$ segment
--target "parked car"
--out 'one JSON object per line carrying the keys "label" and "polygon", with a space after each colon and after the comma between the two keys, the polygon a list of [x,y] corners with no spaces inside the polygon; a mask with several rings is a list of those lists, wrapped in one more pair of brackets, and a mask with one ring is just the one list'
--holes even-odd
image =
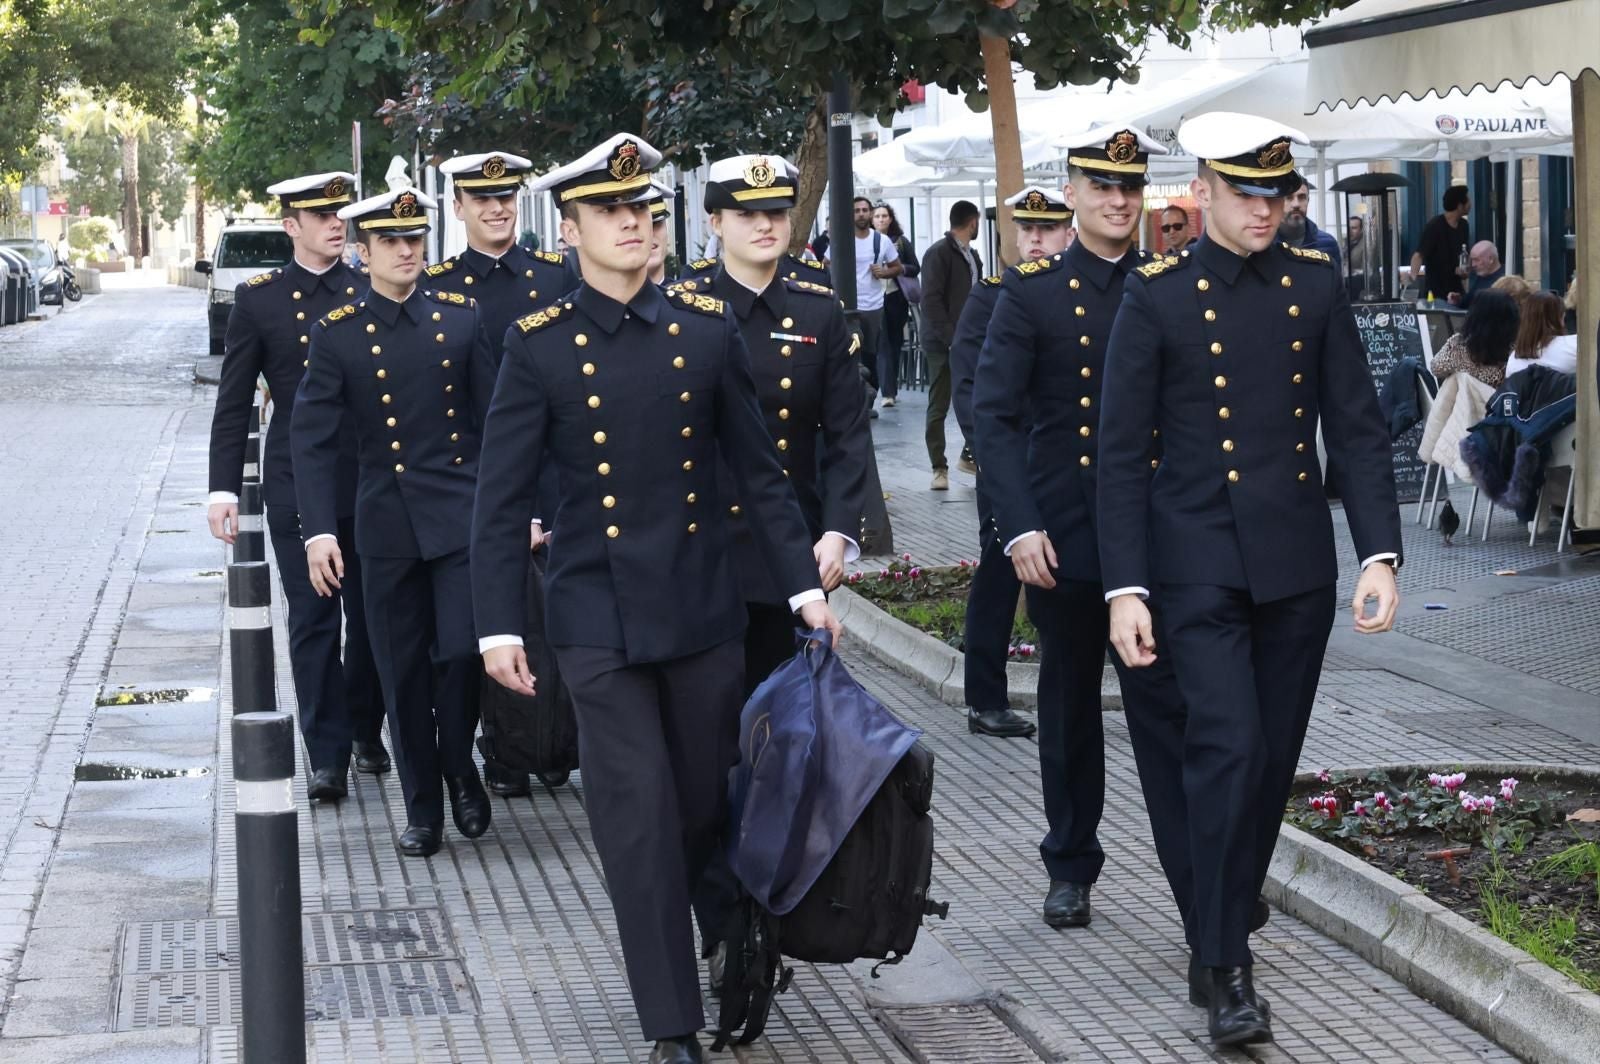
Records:
{"label": "parked car", "polygon": [[213,356],[223,356],[227,322],[234,301],[236,286],[250,277],[289,264],[293,254],[292,242],[279,223],[271,221],[233,221],[224,226],[218,237],[212,258],[196,260],[196,272],[208,275],[207,300],[209,327],[209,353]]}
{"label": "parked car", "polygon": [[38,284],[38,300],[40,304],[63,305],[62,275],[58,258],[54,247],[49,241],[24,238],[0,239],[0,246],[19,253],[26,258]]}

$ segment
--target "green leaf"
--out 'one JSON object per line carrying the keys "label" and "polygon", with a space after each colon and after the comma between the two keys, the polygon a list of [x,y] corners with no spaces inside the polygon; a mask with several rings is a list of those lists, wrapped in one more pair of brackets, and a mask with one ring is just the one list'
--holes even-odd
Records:
{"label": "green leaf", "polygon": [[852,0],[815,0],[815,16],[819,21],[832,22],[846,19],[850,17],[853,5]]}

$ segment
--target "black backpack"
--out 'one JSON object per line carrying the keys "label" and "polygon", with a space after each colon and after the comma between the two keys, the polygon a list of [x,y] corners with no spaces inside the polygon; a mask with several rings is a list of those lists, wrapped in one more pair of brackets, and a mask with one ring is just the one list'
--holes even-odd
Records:
{"label": "black backpack", "polygon": [[512,691],[486,675],[482,678],[480,700],[481,734],[476,743],[484,757],[514,771],[534,773],[549,786],[560,786],[578,766],[577,726],[571,697],[560,678],[555,656],[544,635],[543,551],[532,553],[526,576],[527,626],[524,639],[529,668],[535,678],[536,693],[532,698]]}
{"label": "black backpack", "polygon": [[910,952],[925,916],[947,917],[948,904],[928,900],[933,854],[933,826],[929,812],[934,776],[934,754],[919,741],[906,752],[864,810],[825,869],[794,910],[779,918],[743,896],[727,928],[728,943],[714,1051],[753,1041],[763,1033],[773,997],[788,987],[793,970],[783,965],[783,957],[814,963],[844,963],[867,957],[894,965]]}

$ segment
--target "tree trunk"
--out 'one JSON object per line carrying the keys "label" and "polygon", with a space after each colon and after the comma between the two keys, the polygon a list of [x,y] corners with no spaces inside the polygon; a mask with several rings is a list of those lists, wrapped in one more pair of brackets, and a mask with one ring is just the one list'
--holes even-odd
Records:
{"label": "tree trunk", "polygon": [[197,183],[194,188],[195,227],[194,225],[195,243],[194,257],[198,259],[207,257],[205,217],[206,205],[205,195],[201,186]]}
{"label": "tree trunk", "polygon": [[138,134],[136,130],[122,133],[122,163],[124,196],[123,213],[124,230],[128,254],[136,269],[145,250],[142,246],[138,191]]}
{"label": "tree trunk", "polygon": [[797,159],[799,173],[796,205],[792,213],[793,229],[790,252],[798,254],[806,244],[827,184],[827,94],[823,93],[806,117],[803,139]]}
{"label": "tree trunk", "polygon": [[1007,265],[1016,262],[1016,245],[1011,208],[1003,205],[1005,199],[1021,191],[1023,180],[1019,125],[1008,40],[980,33],[980,39],[989,99],[997,177],[995,201],[996,209],[998,254]]}

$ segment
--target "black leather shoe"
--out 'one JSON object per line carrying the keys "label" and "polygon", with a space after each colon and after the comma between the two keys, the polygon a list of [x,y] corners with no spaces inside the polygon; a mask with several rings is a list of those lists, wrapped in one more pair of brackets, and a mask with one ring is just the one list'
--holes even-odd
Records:
{"label": "black leather shoe", "polygon": [[435,823],[421,825],[409,824],[400,837],[398,847],[403,856],[412,857],[428,857],[437,853],[441,847],[442,823]]}
{"label": "black leather shoe", "polygon": [[1091,922],[1091,905],[1090,901],[1091,885],[1053,880],[1043,906],[1043,917],[1046,924],[1055,928],[1079,927],[1086,926]]}
{"label": "black leather shoe", "polygon": [[[1211,998],[1210,982],[1208,970],[1199,964],[1197,957],[1191,954],[1188,966],[1189,1003],[1195,1007],[1208,1008]],[[1270,1020],[1270,1007],[1267,1001],[1258,997],[1257,1002],[1263,1016]]]}
{"label": "black leather shoe", "polygon": [[469,775],[446,778],[445,782],[449,796],[454,823],[462,835],[469,839],[480,837],[487,829],[491,820],[491,804],[474,768]]}
{"label": "black leather shoe", "polygon": [[354,742],[355,767],[357,771],[370,774],[380,774],[390,771],[392,765],[389,753],[380,739],[372,742]]}
{"label": "black leather shoe", "polygon": [[1218,1046],[1232,1046],[1273,1041],[1269,1015],[1255,994],[1250,966],[1206,969],[1209,982],[1209,1035]]}
{"label": "black leather shoe", "polygon": [[531,791],[528,774],[508,769],[492,761],[485,761],[484,781],[489,791],[497,796],[505,798],[530,797]]}
{"label": "black leather shoe", "polygon": [[1037,729],[1035,724],[1008,708],[981,711],[969,708],[968,718],[969,732],[975,734],[982,734],[999,737],[1031,737]]}
{"label": "black leather shoe", "polygon": [[1260,931],[1270,920],[1270,909],[1263,898],[1258,897],[1253,908],[1249,926],[1251,932]]}
{"label": "black leather shoe", "polygon": [[693,1033],[679,1038],[663,1039],[657,1040],[649,1058],[649,1064],[702,1064],[704,1058],[697,1038]]}
{"label": "black leather shoe", "polygon": [[333,802],[345,799],[348,794],[346,772],[336,769],[327,768],[316,770],[308,783],[307,792],[310,799],[318,801]]}
{"label": "black leather shoe", "polygon": [[720,994],[724,984],[727,954],[727,942],[717,943],[707,960],[708,968],[708,983],[710,991]]}

